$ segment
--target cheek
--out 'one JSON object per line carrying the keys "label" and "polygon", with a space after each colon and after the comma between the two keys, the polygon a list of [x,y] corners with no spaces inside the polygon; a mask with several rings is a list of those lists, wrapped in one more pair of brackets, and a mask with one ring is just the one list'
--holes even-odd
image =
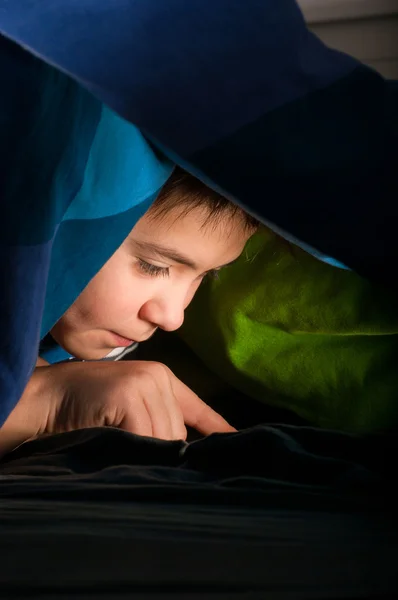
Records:
{"label": "cheek", "polygon": [[93,293],[90,299],[90,307],[97,321],[109,326],[113,325],[116,329],[118,325],[134,320],[137,316],[142,305],[144,303],[148,293],[146,284],[142,282],[133,274],[131,269],[120,270],[117,276],[108,277],[100,281],[96,288],[92,290]]}
{"label": "cheek", "polygon": [[109,304],[106,297],[93,281],[82,293],[72,306],[63,317],[64,322],[68,327],[81,330],[99,327],[101,323],[106,317],[107,308]]}
{"label": "cheek", "polygon": [[106,328],[128,320],[134,318],[137,314],[145,296],[145,286],[139,285],[129,264],[121,264],[112,259],[88,285],[68,312],[79,327],[90,328]]}

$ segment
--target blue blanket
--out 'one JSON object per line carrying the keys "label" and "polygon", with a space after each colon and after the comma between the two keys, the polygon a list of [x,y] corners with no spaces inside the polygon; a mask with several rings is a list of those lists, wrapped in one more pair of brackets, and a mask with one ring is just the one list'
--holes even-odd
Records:
{"label": "blue blanket", "polygon": [[[396,235],[398,184],[398,87],[346,55],[327,49],[307,28],[295,0],[146,0],[142,2],[103,0],[0,0],[1,137],[0,216],[0,327],[0,423],[4,420],[17,402],[34,366],[39,340],[121,242],[154,197],[172,168],[169,161],[178,163],[247,208],[288,237],[374,279],[394,285],[398,248]],[[136,182],[142,172],[148,172],[144,185]],[[102,173],[105,181],[98,185],[97,173]],[[105,175],[100,165],[111,164]],[[91,198],[90,211],[82,201]],[[100,200],[103,188],[111,192]],[[123,116],[133,127],[115,115]]]}

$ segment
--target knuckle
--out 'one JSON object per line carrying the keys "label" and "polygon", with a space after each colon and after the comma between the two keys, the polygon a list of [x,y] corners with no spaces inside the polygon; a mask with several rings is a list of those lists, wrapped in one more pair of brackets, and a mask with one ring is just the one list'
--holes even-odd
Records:
{"label": "knuckle", "polygon": [[162,373],[164,374],[168,372],[168,369],[166,365],[160,362],[154,361],[153,361],[149,363],[154,372],[158,373]]}
{"label": "knuckle", "polygon": [[161,381],[162,383],[167,379],[169,378],[169,369],[163,364],[159,362],[150,362],[147,366],[147,372],[151,374],[157,381]]}

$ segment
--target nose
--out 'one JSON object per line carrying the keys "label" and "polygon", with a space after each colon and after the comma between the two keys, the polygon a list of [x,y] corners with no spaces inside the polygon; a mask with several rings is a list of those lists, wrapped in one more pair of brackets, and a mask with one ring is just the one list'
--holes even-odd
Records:
{"label": "nose", "polygon": [[149,300],[141,307],[139,314],[140,319],[145,321],[168,332],[176,330],[183,325],[184,317],[185,301],[175,298],[167,298],[163,297]]}

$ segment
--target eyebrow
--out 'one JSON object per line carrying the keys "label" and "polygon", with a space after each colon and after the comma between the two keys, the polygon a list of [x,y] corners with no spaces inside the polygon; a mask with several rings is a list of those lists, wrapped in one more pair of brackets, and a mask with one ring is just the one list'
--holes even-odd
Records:
{"label": "eyebrow", "polygon": [[[160,245],[150,242],[141,242],[136,240],[132,240],[133,246],[140,251],[145,253],[147,252],[160,258],[164,258],[188,267],[193,270],[199,270],[198,265],[193,261],[176,250],[172,248]],[[237,262],[239,257],[232,261],[219,267],[220,269],[231,265]]]}
{"label": "eyebrow", "polygon": [[175,250],[175,249],[149,242],[140,242],[136,240],[133,240],[133,245],[139,250],[143,252],[147,252],[160,257],[165,258],[174,262],[187,266],[193,270],[198,270],[198,267],[196,263],[187,257]]}

